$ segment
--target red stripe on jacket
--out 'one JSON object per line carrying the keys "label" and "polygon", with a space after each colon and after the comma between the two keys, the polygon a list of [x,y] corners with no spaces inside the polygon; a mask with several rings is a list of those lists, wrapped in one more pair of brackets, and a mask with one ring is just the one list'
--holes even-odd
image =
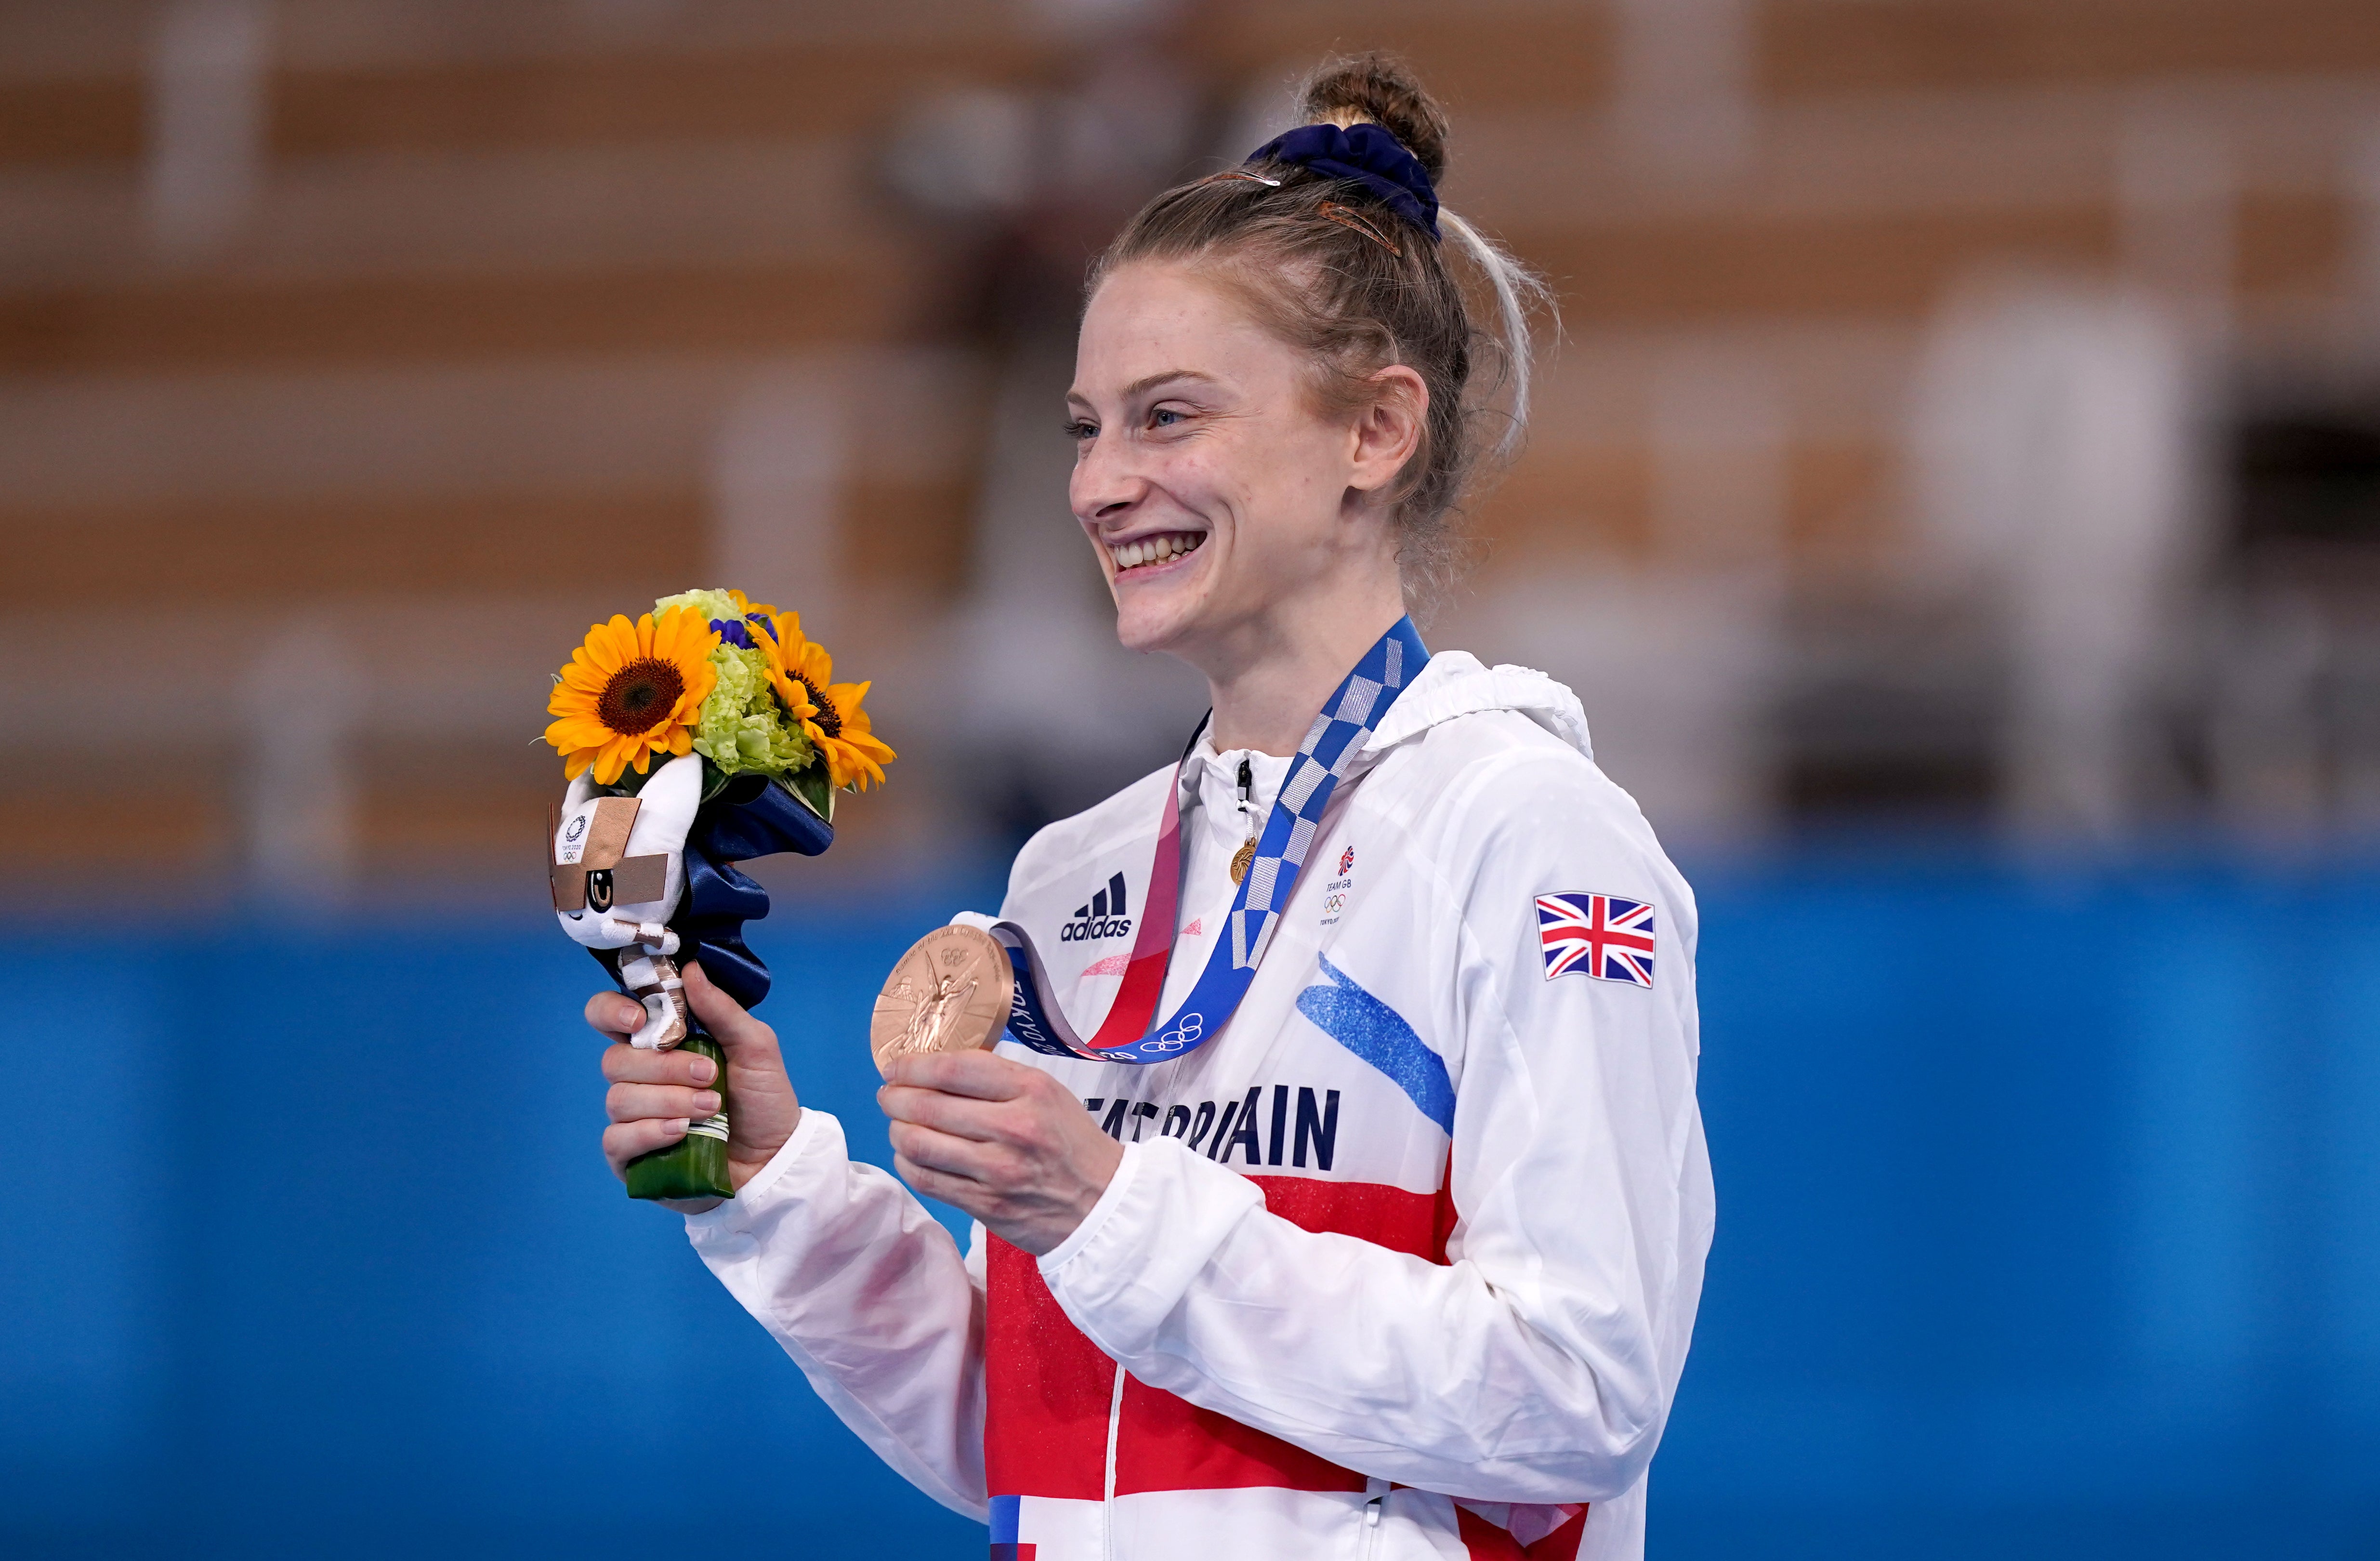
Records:
{"label": "red stripe on jacket", "polygon": [[[1049,1291],[1034,1258],[996,1237],[988,1240],[987,1390],[986,1461],[990,1494],[1096,1500],[1104,1495],[1107,1426],[1116,1369],[1113,1362],[1071,1323]],[[1116,1493],[1261,1487],[1340,1492],[1364,1490],[1365,1477],[1287,1443],[1147,1384],[1127,1380],[1118,1425]],[[1454,1213],[1446,1191],[1415,1193],[1382,1185],[1307,1177],[1254,1177],[1270,1211],[1308,1231],[1342,1233],[1442,1263]]]}

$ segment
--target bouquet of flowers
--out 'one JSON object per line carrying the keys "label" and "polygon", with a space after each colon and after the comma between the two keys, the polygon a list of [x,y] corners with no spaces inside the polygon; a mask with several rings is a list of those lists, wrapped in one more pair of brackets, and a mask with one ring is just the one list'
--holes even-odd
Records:
{"label": "bouquet of flowers", "polygon": [[[565,933],[589,950],[647,1015],[630,1043],[653,1049],[685,1045],[720,1060],[720,1048],[688,1014],[675,959],[697,957],[712,982],[748,1009],[768,994],[770,974],[744,943],[743,924],[767,914],[767,893],[734,864],[783,850],[815,856],[832,843],[835,795],[880,782],[894,752],[875,736],[863,702],[870,684],[835,683],[829,652],[803,634],[797,615],[749,601],[738,591],[695,590],[659,599],[649,615],[595,625],[553,680],[545,739],[562,754],[568,789],[550,818],[549,878],[553,908]],[[679,1143],[630,1163],[627,1188],[634,1198],[730,1197],[725,1163],[728,1115],[722,1060],[722,1112],[693,1127]]]}

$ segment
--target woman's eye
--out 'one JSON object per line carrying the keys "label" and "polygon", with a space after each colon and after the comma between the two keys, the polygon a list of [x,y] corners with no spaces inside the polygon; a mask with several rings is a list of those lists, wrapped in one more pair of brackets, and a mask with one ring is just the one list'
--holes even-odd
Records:
{"label": "woman's eye", "polygon": [[1096,436],[1098,430],[1096,424],[1081,420],[1073,420],[1063,425],[1066,436],[1077,442],[1087,441]]}
{"label": "woman's eye", "polygon": [[1150,421],[1152,426],[1160,428],[1172,426],[1184,419],[1184,414],[1176,409],[1160,408],[1151,413]]}

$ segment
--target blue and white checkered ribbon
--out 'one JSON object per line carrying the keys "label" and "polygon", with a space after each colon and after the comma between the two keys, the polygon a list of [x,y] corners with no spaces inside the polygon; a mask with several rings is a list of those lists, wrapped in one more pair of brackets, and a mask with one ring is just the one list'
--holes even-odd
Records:
{"label": "blue and white checkered ribbon", "polygon": [[[1176,1012],[1135,1043],[1095,1049],[1082,1043],[1057,1006],[1046,1001],[1047,973],[1027,933],[1012,921],[1000,921],[990,931],[1008,950],[1017,978],[1007,1033],[1022,1044],[1046,1054],[1126,1064],[1154,1064],[1185,1054],[1217,1034],[1240,1004],[1274,934],[1335,788],[1370,734],[1427,661],[1429,652],[1408,617],[1398,622],[1369,650],[1325,704],[1296,753],[1259,837],[1255,855],[1238,888],[1223,932],[1196,985]],[[1168,796],[1167,806],[1179,807],[1177,791]]]}

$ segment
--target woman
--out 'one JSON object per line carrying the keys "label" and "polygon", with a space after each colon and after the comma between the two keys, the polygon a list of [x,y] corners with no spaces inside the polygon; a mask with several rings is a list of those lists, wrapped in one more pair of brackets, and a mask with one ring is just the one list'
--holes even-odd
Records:
{"label": "woman", "polygon": [[[1037,835],[1016,860],[1003,916],[1042,956],[1051,1024],[1109,1015],[1091,1046],[1069,1046],[1024,1015],[996,1052],[900,1058],[880,1097],[901,1175],[979,1221],[965,1256],[897,1181],[847,1158],[839,1123],[797,1104],[772,1033],[688,970],[689,999],[727,1051],[735,1199],[687,1218],[695,1247],[858,1435],[929,1495],[990,1521],[995,1556],[1640,1555],[1646,1472],[1684,1359],[1713,1213],[1695,1089],[1694,904],[1633,803],[1593,765],[1575,698],[1540,675],[1421,647],[1404,602],[1444,565],[1448,524],[1492,421],[1466,395],[1483,345],[1510,365],[1509,441],[1526,410],[1526,277],[1437,201],[1444,119],[1398,67],[1369,58],[1326,68],[1305,96],[1305,126],[1232,172],[1166,192],[1140,213],[1094,270],[1068,406],[1078,453],[1070,498],[1114,593],[1123,644],[1181,657],[1209,677],[1214,712],[1184,761]],[[613,1045],[606,1152],[616,1169],[719,1107],[708,1061]],[[1500,316],[1496,335],[1474,331],[1456,265]],[[604,993],[588,1018],[615,1038],[638,1012]]]}

